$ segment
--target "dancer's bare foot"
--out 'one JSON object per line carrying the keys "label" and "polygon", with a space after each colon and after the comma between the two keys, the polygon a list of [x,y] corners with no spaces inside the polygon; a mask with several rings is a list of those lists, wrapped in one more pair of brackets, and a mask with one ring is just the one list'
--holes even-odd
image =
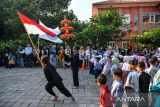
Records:
{"label": "dancer's bare foot", "polygon": [[76,101],[75,100],[75,98],[73,97],[71,97],[72,102]]}
{"label": "dancer's bare foot", "polygon": [[59,100],[58,99],[58,96],[54,96],[53,99],[55,101]]}

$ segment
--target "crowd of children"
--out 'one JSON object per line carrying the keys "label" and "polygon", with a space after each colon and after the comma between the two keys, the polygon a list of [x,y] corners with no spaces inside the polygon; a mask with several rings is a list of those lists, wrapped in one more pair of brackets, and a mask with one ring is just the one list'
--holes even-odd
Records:
{"label": "crowd of children", "polygon": [[[148,107],[153,106],[157,107],[159,105],[160,97],[159,92],[160,94],[160,62],[159,64],[160,51],[157,49],[155,52],[145,48],[144,50],[139,51],[136,49],[132,52],[130,51],[134,49],[128,49],[125,53],[124,49],[114,48],[109,46],[106,50],[102,48],[98,48],[87,46],[88,47],[78,46],[79,63],[79,67],[81,67],[83,62],[85,63],[86,67],[90,69],[89,73],[94,75],[95,81],[101,89],[101,93],[100,98],[101,107],[113,106],[114,107],[121,107],[125,102],[129,107],[132,106],[136,107],[139,106],[144,106]],[[71,66],[71,57],[73,54],[71,47],[68,45],[64,47],[62,46],[57,47],[56,45],[45,46],[40,48],[36,47],[36,49],[34,49],[28,44],[26,48],[19,47],[15,55],[11,52],[10,52],[8,48],[4,49],[3,52],[0,52],[0,65],[6,65],[11,68],[15,66],[18,60],[19,67],[31,67],[32,65],[37,66],[37,57],[36,51],[40,55],[47,55],[51,63],[56,67],[64,68]]]}
{"label": "crowd of children", "polygon": [[147,61],[147,58],[141,53],[138,55],[132,54],[134,55],[127,55],[123,56],[120,54],[114,51],[113,54],[107,54],[108,51],[105,52],[104,55],[92,56],[90,70],[90,74],[92,74],[95,76],[95,80],[100,88],[101,89],[100,100],[101,107],[106,107],[110,106],[117,107],[122,107],[125,103],[129,107],[158,107],[160,99],[160,72],[158,56],[152,55]]}

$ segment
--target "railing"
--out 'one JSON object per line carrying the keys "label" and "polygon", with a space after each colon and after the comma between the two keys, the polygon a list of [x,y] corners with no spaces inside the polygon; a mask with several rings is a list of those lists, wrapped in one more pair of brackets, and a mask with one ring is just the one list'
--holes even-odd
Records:
{"label": "railing", "polygon": [[143,31],[147,31],[153,28],[160,28],[160,23],[143,23]]}

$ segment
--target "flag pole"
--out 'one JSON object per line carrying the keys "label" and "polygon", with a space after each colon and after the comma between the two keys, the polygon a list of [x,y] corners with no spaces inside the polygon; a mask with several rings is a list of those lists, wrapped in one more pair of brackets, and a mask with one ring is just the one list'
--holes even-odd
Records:
{"label": "flag pole", "polygon": [[[38,34],[38,50],[40,52],[40,46],[39,45],[40,44],[40,39]],[[38,55],[38,56],[40,56]],[[41,62],[40,62],[41,63]],[[42,64],[41,65],[42,65]]]}
{"label": "flag pole", "polygon": [[[40,40],[39,36],[41,35],[38,35],[38,51],[39,49],[39,45]],[[40,20],[39,21],[40,23]]]}
{"label": "flag pole", "polygon": [[[28,31],[27,33],[28,37],[36,53],[37,57],[40,62],[43,69],[44,69],[44,64],[42,62],[36,49],[30,36],[28,33]],[[17,14],[18,14],[22,22],[23,22],[19,14],[19,11],[17,9]],[[23,25],[24,27],[26,31],[27,31],[25,27],[23,23]]]}
{"label": "flag pole", "polygon": [[39,47],[40,39],[38,34],[38,50],[40,50]]}
{"label": "flag pole", "polygon": [[37,57],[41,64],[43,69],[44,69],[44,66],[40,58],[38,53],[32,40],[29,34],[27,33],[29,39],[36,53]]}

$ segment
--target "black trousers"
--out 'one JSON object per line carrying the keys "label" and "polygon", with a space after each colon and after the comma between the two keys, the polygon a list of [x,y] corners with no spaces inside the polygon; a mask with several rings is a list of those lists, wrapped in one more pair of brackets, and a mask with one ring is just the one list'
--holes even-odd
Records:
{"label": "black trousers", "polygon": [[79,86],[79,80],[78,75],[79,67],[74,67],[70,69],[72,70],[72,72],[73,82],[74,86]]}
{"label": "black trousers", "polygon": [[34,67],[37,67],[37,56],[33,56],[33,59]]}
{"label": "black trousers", "polygon": [[89,74],[95,75],[94,74],[94,63],[92,62],[91,61],[90,68]]}
{"label": "black trousers", "polygon": [[56,96],[56,95],[52,89],[52,88],[56,86],[59,91],[67,97],[71,97],[72,96],[70,92],[67,90],[62,82],[57,83],[56,84],[54,83],[47,83],[45,87],[46,91],[50,94],[54,96]]}
{"label": "black trousers", "polygon": [[79,66],[81,69],[83,61],[84,60],[80,60],[79,62]]}
{"label": "black trousers", "polygon": [[25,56],[26,67],[32,67],[32,54],[28,55]]}
{"label": "black trousers", "polygon": [[8,60],[8,56],[5,56],[4,59],[4,65],[7,66],[9,61]]}

